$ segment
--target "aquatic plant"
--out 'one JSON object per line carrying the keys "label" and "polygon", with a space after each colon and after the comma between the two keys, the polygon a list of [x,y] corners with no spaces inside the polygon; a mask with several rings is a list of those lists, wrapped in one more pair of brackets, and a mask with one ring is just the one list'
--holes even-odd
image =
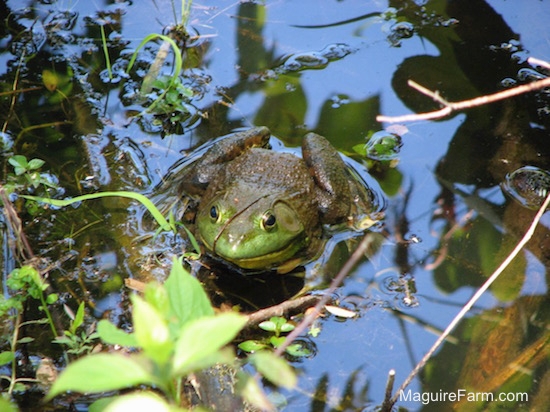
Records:
{"label": "aquatic plant", "polygon": [[[182,388],[185,378],[193,372],[207,369],[221,363],[235,369],[238,365],[233,349],[227,346],[237,335],[246,323],[247,317],[232,311],[216,314],[199,282],[185,271],[180,261],[175,259],[169,276],[164,284],[150,283],[146,286],[143,297],[132,295],[132,316],[133,330],[130,334],[106,320],[101,320],[96,331],[104,343],[140,350],[136,353],[124,354],[118,351],[85,356],[69,364],[54,383],[45,400],[50,400],[64,392],[99,393],[142,385],[157,388],[163,393],[164,399],[149,391],[138,391],[128,394],[100,399],[90,406],[90,411],[103,410],[109,405],[121,408],[142,400],[153,404],[157,407],[166,408],[182,405]],[[258,352],[250,356],[249,360],[260,373],[277,385],[292,387],[297,379],[291,367],[283,360],[267,352]],[[235,390],[249,402],[262,408],[269,404],[263,395],[256,379],[249,375],[237,373],[238,385]]]}

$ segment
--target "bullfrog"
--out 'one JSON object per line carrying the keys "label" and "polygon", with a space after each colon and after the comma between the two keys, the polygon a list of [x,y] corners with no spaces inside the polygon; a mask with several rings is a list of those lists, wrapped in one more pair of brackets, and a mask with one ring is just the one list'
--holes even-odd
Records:
{"label": "bullfrog", "polygon": [[368,188],[360,188],[337,151],[323,136],[309,132],[302,140],[302,159],[294,154],[270,150],[269,144],[271,133],[267,127],[257,127],[244,131],[238,132],[215,143],[196,161],[189,167],[182,182],[182,191],[199,198],[195,219],[195,235],[210,255],[231,263],[249,272],[277,269],[279,273],[285,273],[318,254],[322,241],[324,226],[347,222],[358,209],[367,210],[372,207]]}

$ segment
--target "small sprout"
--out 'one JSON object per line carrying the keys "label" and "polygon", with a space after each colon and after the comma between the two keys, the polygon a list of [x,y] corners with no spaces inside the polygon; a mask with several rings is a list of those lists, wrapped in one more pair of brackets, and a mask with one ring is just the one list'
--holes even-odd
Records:
{"label": "small sprout", "polygon": [[259,326],[260,328],[269,332],[274,332],[277,337],[282,333],[287,333],[293,330],[295,326],[287,321],[284,317],[271,317],[270,320],[260,323]]}

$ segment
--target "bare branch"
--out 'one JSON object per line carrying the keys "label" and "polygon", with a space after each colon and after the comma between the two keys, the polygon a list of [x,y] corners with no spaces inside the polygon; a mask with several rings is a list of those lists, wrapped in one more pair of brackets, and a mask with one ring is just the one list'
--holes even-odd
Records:
{"label": "bare branch", "polygon": [[[432,91],[411,80],[407,81],[409,86],[430,97],[435,101],[443,105],[443,109],[423,113],[398,116],[390,116],[378,115],[376,119],[379,122],[386,122],[390,123],[437,119],[445,117],[453,112],[488,104],[522,94],[541,89],[545,87],[550,87],[550,78],[539,80],[502,91],[496,93],[458,102],[449,102],[442,98],[437,91]],[[545,62],[534,58],[529,58],[530,64],[536,64],[550,69],[550,63]]]}

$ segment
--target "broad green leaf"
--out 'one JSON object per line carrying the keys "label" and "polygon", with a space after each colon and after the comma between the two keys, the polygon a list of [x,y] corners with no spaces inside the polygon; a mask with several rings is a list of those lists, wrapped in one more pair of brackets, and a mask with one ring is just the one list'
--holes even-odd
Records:
{"label": "broad green leaf", "polygon": [[162,365],[167,362],[173,350],[173,343],[170,338],[168,326],[163,316],[150,304],[137,295],[133,295],[131,298],[133,306],[133,312],[132,316],[134,329],[134,335],[138,344],[144,351],[147,356],[154,360],[157,364]]}
{"label": "broad green leaf", "polygon": [[125,388],[141,384],[152,384],[156,383],[155,379],[139,360],[135,358],[118,354],[106,354],[102,353],[83,357],[70,364],[60,375],[53,385],[45,400],[48,400],[66,391],[73,391],[83,393],[98,393]]}
{"label": "broad green leaf", "polygon": [[258,371],[261,374],[270,381],[275,384],[289,389],[294,387],[298,381],[295,373],[291,366],[283,359],[270,352],[264,351],[259,351],[249,356],[249,359]]}
{"label": "broad green leaf", "polygon": [[175,323],[178,331],[186,322],[205,316],[212,316],[214,311],[208,298],[202,286],[198,280],[192,276],[183,268],[182,264],[178,259],[174,258],[170,274],[164,285],[168,293],[170,305],[171,321]]}
{"label": "broad green leaf", "polygon": [[126,347],[138,347],[138,344],[133,334],[129,334],[118,328],[108,320],[103,319],[98,322],[97,328],[97,332],[102,341],[108,344],[125,346]]}
{"label": "broad green leaf", "polygon": [[256,407],[257,409],[265,411],[272,411],[276,409],[274,407],[263,391],[258,382],[255,378],[249,375],[245,375],[241,374],[238,381],[238,393],[250,404]]}
{"label": "broad green leaf", "polygon": [[8,400],[2,397],[0,397],[0,410],[6,412],[17,412],[18,410],[18,408],[12,403]]}
{"label": "broad green leaf", "polygon": [[0,353],[0,365],[4,365],[11,362],[14,358],[14,352],[10,351],[5,351]]}
{"label": "broad green leaf", "polygon": [[8,161],[12,166],[21,168],[25,170],[27,168],[28,164],[26,157],[22,155],[14,155],[14,156],[8,159]]}
{"label": "broad green leaf", "polygon": [[93,403],[89,408],[89,412],[111,412],[134,411],[175,412],[179,410],[182,410],[168,404],[165,400],[155,393],[147,391],[136,392],[125,395],[101,399]]}
{"label": "broad green leaf", "polygon": [[34,158],[28,162],[28,169],[33,170],[38,169],[44,165],[45,163],[45,161],[40,159]]}
{"label": "broad green leaf", "polygon": [[177,379],[189,374],[189,371],[203,371],[214,366],[218,364],[231,365],[235,363],[236,357],[235,352],[231,346],[226,346],[215,352],[210,355],[201,358],[194,362],[187,364],[184,370],[178,371],[173,370],[171,376],[173,379]]}
{"label": "broad green leaf", "polygon": [[268,346],[260,342],[253,340],[246,340],[248,341],[241,342],[238,346],[240,349],[245,351],[246,352],[254,352],[259,350],[266,349]]}
{"label": "broad green leaf", "polygon": [[152,305],[165,319],[169,315],[170,305],[168,297],[168,293],[163,285],[156,282],[150,282],[145,285],[145,288],[143,294],[145,301]]}
{"label": "broad green leaf", "polygon": [[181,375],[185,374],[191,371],[191,366],[201,360],[213,354],[233,339],[246,323],[247,319],[245,316],[230,312],[214,316],[203,317],[199,319],[190,321],[182,327],[181,333],[176,343],[176,347],[173,362],[173,366],[174,374]]}

